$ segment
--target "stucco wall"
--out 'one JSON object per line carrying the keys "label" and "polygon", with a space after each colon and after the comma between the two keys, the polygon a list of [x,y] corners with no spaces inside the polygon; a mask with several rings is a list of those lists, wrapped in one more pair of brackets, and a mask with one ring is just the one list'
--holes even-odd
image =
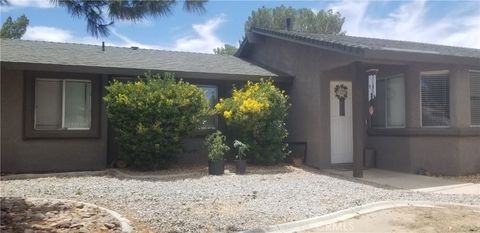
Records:
{"label": "stucco wall", "polygon": [[[368,137],[368,147],[376,149],[377,166],[381,168],[414,173],[421,169],[433,173],[449,175],[459,175],[480,172],[480,128],[470,127],[470,90],[468,70],[474,68],[465,66],[418,63],[409,65],[405,71],[406,103],[405,101],[406,129],[386,129],[378,130]],[[450,125],[446,127],[422,127],[421,120],[420,79],[422,71],[434,71],[438,70],[449,70],[450,98]]]}
{"label": "stucco wall", "polygon": [[1,134],[1,168],[2,172],[37,172],[60,171],[87,170],[95,170],[105,168],[106,162],[106,131],[105,124],[101,124],[100,138],[84,139],[23,139],[23,126],[24,88],[23,71],[2,69],[1,76],[1,123],[2,127]]}
{"label": "stucco wall", "polygon": [[[288,92],[292,106],[290,110],[287,125],[289,133],[288,141],[307,142],[307,164],[314,167],[325,168],[330,166],[330,128],[329,97],[329,80],[352,80],[353,89],[357,91],[355,76],[355,68],[352,64],[352,58],[336,53],[314,49],[307,46],[286,42],[271,38],[264,38],[264,41],[253,45],[248,54],[247,58],[262,66],[283,72],[294,76],[294,80]],[[354,130],[354,153],[362,153],[364,138],[358,135],[366,132],[355,128]],[[354,101],[354,118],[356,117],[358,104]],[[362,95],[362,91],[361,90],[353,95]],[[354,123],[354,128],[362,125]]]}
{"label": "stucco wall", "polygon": [[[406,172],[415,172],[419,169],[424,169],[430,172],[454,175],[480,172],[480,128],[470,128],[470,110],[468,69],[480,69],[479,67],[405,62],[399,60],[395,61],[395,55],[388,61],[365,61],[355,62],[354,58],[342,54],[268,37],[261,37],[253,44],[242,55],[262,66],[287,73],[295,77],[289,91],[292,107],[288,117],[289,141],[305,141],[308,145],[306,164],[320,168],[330,167],[330,151],[329,84],[330,80],[351,80],[353,85],[354,137],[354,155],[363,154],[364,147],[376,149],[377,167]],[[405,96],[406,132],[394,133],[388,132],[390,129],[367,136],[366,118],[367,100],[367,79],[365,71],[368,68],[381,68],[380,73],[389,74],[405,72]],[[421,128],[420,71],[450,70],[450,115],[451,123],[449,129]],[[410,129],[417,130],[412,133]]]}

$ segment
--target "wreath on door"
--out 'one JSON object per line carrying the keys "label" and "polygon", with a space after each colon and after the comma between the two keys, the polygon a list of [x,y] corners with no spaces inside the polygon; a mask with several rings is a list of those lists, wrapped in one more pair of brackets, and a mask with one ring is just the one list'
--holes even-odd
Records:
{"label": "wreath on door", "polygon": [[335,95],[339,100],[339,115],[341,116],[345,116],[345,100],[348,96],[348,89],[345,85],[341,84],[340,84],[336,86],[334,90]]}
{"label": "wreath on door", "polygon": [[348,96],[348,89],[345,85],[341,84],[338,85],[337,84],[334,90],[335,94],[335,95],[340,101],[345,100]]}

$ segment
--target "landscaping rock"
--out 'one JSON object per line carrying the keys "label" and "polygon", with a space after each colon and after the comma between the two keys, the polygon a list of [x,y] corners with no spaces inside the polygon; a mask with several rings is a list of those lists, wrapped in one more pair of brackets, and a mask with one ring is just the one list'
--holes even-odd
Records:
{"label": "landscaping rock", "polygon": [[[480,205],[480,195],[455,195],[424,193],[380,187],[361,182],[355,179],[341,178],[319,172],[313,169],[298,169],[290,167],[276,167],[260,168],[249,166],[246,175],[207,176],[207,168],[189,173],[184,170],[176,173],[172,171],[161,173],[155,177],[155,173],[148,172],[149,177],[127,178],[108,176],[92,176],[61,178],[41,178],[26,180],[1,180],[2,196],[19,197],[36,197],[70,199],[97,204],[107,207],[130,217],[136,224],[136,232],[224,232],[250,229],[313,217],[356,206],[378,201],[401,200],[419,201],[426,200]],[[71,228],[75,223],[75,217],[89,223],[97,221],[98,231],[112,231],[103,223],[112,223],[93,211],[84,211],[87,206],[81,209],[71,205],[76,215],[64,217],[72,218]],[[54,211],[56,207],[47,205],[45,213]],[[82,189],[82,195],[74,194],[78,189]],[[58,210],[59,216],[67,211]],[[137,175],[143,175],[140,171],[132,174]],[[50,218],[46,213],[45,218]],[[4,208],[2,200],[2,212]]]}

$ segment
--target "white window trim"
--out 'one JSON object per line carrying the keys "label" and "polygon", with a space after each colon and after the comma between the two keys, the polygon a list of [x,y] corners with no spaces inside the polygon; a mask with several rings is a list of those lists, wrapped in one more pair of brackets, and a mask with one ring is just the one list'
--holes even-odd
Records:
{"label": "white window trim", "polygon": [[[471,78],[470,73],[475,72],[476,72],[480,73],[480,70],[468,70],[469,78],[468,76],[469,81],[469,85],[470,87]],[[480,128],[480,124],[476,125],[477,124],[472,124],[471,113],[470,116],[470,127],[475,128]],[[469,108],[470,106],[470,111],[472,110],[471,107],[471,103],[468,104],[470,104]],[[470,94],[469,103],[471,99],[471,92]],[[470,93],[470,90],[469,91]]]}
{"label": "white window trim", "polygon": [[[382,77],[378,77],[378,80],[386,80],[401,77],[403,77],[404,85],[404,99],[403,103],[404,115],[404,121],[405,119],[404,125],[400,126],[388,126],[387,105],[387,100],[385,100],[385,126],[376,126],[372,128],[381,129],[393,129],[406,128],[406,95],[405,74],[401,73],[403,74],[398,74]],[[388,96],[386,85],[385,87],[385,98],[387,98],[387,94]],[[376,83],[377,87],[378,89],[378,85]]]}
{"label": "white window trim", "polygon": [[419,97],[420,107],[419,105],[420,111],[419,109],[420,117],[420,127],[423,128],[450,128],[451,126],[450,117],[451,119],[451,112],[450,114],[451,108],[450,103],[452,102],[449,100],[449,124],[445,126],[424,126],[423,123],[423,119],[422,98],[422,94],[421,90],[422,86],[422,80],[423,76],[429,77],[427,76],[442,75],[446,75],[449,82],[448,81],[449,89],[449,98],[450,96],[450,71],[448,70],[438,70],[436,71],[424,71],[420,72],[419,81]]}
{"label": "white window trim", "polygon": [[[91,80],[71,79],[63,79],[35,78],[35,82],[37,80],[53,81],[57,81],[61,80],[62,82],[62,119],[61,128],[54,130],[90,130],[91,126],[88,128],[66,128],[65,125],[65,92],[66,82],[69,81],[81,82],[88,83],[92,84]],[[39,130],[41,131],[43,129],[37,129],[36,124],[37,124],[36,119],[36,101],[34,104],[34,130]]]}

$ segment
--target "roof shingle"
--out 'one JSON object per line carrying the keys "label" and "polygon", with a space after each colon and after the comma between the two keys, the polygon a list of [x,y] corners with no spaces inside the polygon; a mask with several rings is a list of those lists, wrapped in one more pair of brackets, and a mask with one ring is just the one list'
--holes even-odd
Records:
{"label": "roof shingle", "polygon": [[167,71],[178,72],[190,72],[241,75],[261,76],[274,77],[279,76],[274,73],[234,56],[171,51],[147,49],[134,49],[130,48],[106,46],[103,52],[101,46],[81,44],[49,42],[37,41],[19,40],[1,39],[0,62],[6,62],[61,65],[78,66],[101,67]]}
{"label": "roof shingle", "polygon": [[417,53],[424,53],[442,55],[462,57],[480,58],[480,49],[469,48],[449,46],[414,42],[394,40],[360,37],[341,35],[330,35],[311,33],[306,33],[294,31],[277,30],[254,28],[253,32],[265,35],[280,37],[306,43],[338,49],[347,52],[355,54],[361,54],[363,50],[380,50]]}

